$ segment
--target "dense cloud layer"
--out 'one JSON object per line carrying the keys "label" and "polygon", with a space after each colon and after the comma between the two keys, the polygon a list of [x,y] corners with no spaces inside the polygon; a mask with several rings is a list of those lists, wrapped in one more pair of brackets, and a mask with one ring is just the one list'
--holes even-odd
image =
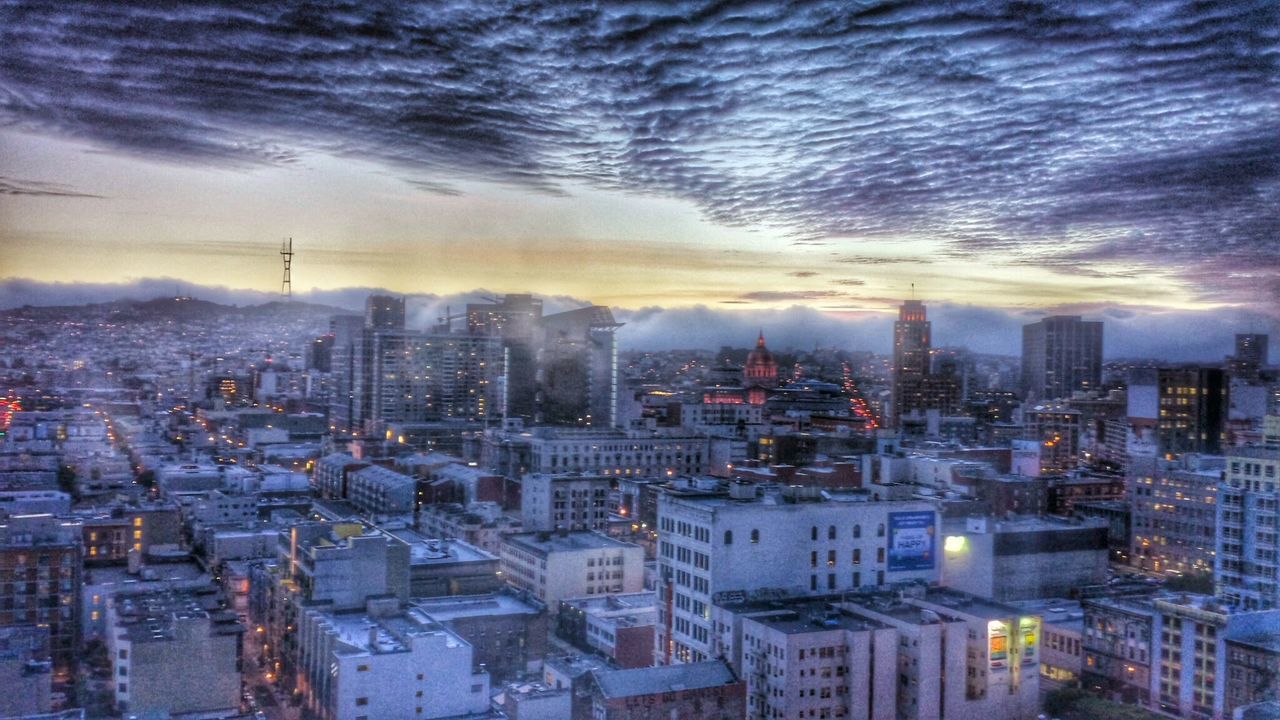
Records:
{"label": "dense cloud layer", "polygon": [[408,6],[393,14],[356,1],[321,11],[283,4],[203,3],[166,9],[150,2],[0,2],[0,124],[41,132],[58,132],[145,156],[236,166],[291,164],[310,151],[369,158],[398,167],[405,179],[428,192],[455,193],[451,180],[469,176],[557,193],[566,181],[692,200],[718,223],[787,227],[802,244],[911,236],[944,239],[951,254],[980,254],[1102,277],[1172,267],[1207,299],[1271,306],[1280,301],[1280,124],[1280,6],[1270,0],[1212,3],[1183,0],[1155,3],[912,2],[870,3],[635,2],[631,3],[484,2]]}
{"label": "dense cloud layer", "polygon": [[[881,313],[830,313],[799,305],[777,310],[750,310],[716,307],[614,309],[615,319],[625,323],[617,335],[622,350],[716,349],[722,346],[747,347],[763,329],[771,348],[809,349],[817,346],[888,353],[891,349],[893,315]],[[1157,358],[1175,361],[1219,361],[1232,350],[1235,332],[1270,332],[1280,357],[1280,323],[1264,314],[1228,309],[1212,311],[1170,311],[1158,308],[1122,308],[1100,305],[1056,307],[1051,310],[1105,321],[1105,350],[1108,358]],[[143,300],[183,293],[222,304],[258,304],[279,300],[275,294],[260,291],[194,285],[169,279],[147,279],[125,284],[46,283],[0,279],[0,309],[32,305],[71,305],[125,299]],[[976,352],[1015,355],[1020,352],[1021,327],[1049,312],[931,303],[928,307],[936,346],[964,346]],[[460,327],[467,302],[486,302],[498,294],[481,289],[457,295],[414,294],[406,296],[407,322],[411,328],[428,329],[452,315],[455,329]],[[369,294],[400,294],[377,288],[358,287],[295,293],[296,300],[359,312]],[[560,312],[590,304],[574,297],[543,297],[545,313]]]}

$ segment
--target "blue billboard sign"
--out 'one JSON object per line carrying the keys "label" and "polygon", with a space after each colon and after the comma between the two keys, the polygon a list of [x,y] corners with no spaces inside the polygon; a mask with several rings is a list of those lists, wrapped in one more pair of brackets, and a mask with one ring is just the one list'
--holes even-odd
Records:
{"label": "blue billboard sign", "polygon": [[936,568],[937,544],[936,513],[932,511],[889,512],[887,571],[909,571],[930,570]]}

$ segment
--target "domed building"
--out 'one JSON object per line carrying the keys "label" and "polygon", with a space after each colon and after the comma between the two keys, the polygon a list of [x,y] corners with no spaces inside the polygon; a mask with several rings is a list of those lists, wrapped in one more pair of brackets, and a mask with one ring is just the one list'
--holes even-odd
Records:
{"label": "domed building", "polygon": [[762,330],[758,338],[756,347],[748,355],[743,370],[743,384],[747,391],[748,403],[755,405],[763,405],[768,395],[767,390],[777,387],[778,381],[778,366],[772,354],[767,348]]}

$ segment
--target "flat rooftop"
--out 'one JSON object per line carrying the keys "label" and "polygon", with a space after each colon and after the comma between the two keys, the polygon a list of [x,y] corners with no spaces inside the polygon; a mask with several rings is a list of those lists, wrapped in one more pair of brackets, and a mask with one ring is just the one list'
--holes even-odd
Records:
{"label": "flat rooftop", "polygon": [[337,650],[337,654],[378,654],[408,652],[410,636],[436,634],[444,636],[448,647],[464,646],[466,642],[415,608],[388,616],[372,616],[363,610],[320,613],[325,625],[346,648]]}
{"label": "flat rooftop", "polygon": [[599,533],[587,531],[577,531],[563,534],[534,532],[513,534],[506,537],[505,542],[536,552],[544,554],[552,552],[569,552],[587,550],[597,550],[631,548],[637,546],[614,539]]}
{"label": "flat rooftop", "polygon": [[447,622],[462,618],[522,614],[536,614],[542,612],[542,608],[534,606],[511,595],[500,593],[482,595],[456,596],[413,600],[412,604],[437,622]]}
{"label": "flat rooftop", "polygon": [[1008,603],[1028,614],[1040,615],[1045,625],[1052,625],[1066,630],[1083,631],[1084,619],[1083,604],[1077,600],[1057,598],[1020,601],[1013,601]]}
{"label": "flat rooftop", "polygon": [[596,680],[601,693],[606,697],[613,698],[631,697],[716,687],[736,683],[738,679],[726,663],[718,660],[704,662],[623,670],[595,672]]}
{"label": "flat rooftop", "polygon": [[410,549],[410,564],[416,566],[477,562],[498,562],[498,557],[481,549],[461,541],[433,539],[410,529],[404,528],[384,531],[389,535],[406,543]]}

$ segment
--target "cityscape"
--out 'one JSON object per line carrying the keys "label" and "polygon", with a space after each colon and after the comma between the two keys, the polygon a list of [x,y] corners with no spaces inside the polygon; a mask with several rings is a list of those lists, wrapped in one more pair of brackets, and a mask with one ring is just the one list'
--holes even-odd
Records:
{"label": "cityscape", "polygon": [[1272,339],[1280,335],[1280,7],[1271,3],[680,2],[186,5],[0,2],[0,720],[1280,720],[1280,369]]}

